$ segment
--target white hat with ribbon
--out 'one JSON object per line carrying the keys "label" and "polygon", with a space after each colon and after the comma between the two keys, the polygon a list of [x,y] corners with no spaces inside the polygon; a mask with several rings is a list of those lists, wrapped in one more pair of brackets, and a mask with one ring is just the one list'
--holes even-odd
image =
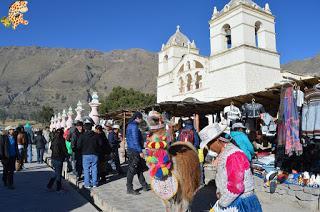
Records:
{"label": "white hat with ribbon", "polygon": [[199,136],[201,140],[200,147],[201,149],[205,148],[208,143],[215,139],[222,134],[227,127],[226,125],[220,125],[217,123],[213,123],[215,124],[209,125],[203,129],[199,132]]}

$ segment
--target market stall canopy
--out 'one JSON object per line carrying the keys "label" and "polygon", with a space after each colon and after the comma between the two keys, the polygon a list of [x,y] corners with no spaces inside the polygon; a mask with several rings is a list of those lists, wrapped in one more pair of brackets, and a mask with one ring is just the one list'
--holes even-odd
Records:
{"label": "market stall canopy", "polygon": [[233,102],[235,106],[240,107],[244,104],[252,101],[252,99],[255,99],[255,102],[262,104],[268,112],[272,114],[276,114],[278,110],[280,102],[280,98],[281,88],[285,86],[289,86],[295,83],[300,86],[302,90],[305,88],[310,88],[319,82],[319,77],[312,77],[307,79],[301,80],[287,79],[289,81],[281,85],[277,85],[273,87],[269,88],[264,91],[237,96],[210,102],[202,102],[192,98],[187,99],[183,101],[169,101],[160,103],[144,108],[144,111],[149,112],[147,111],[155,110],[161,112],[169,112],[172,116],[181,117],[185,117],[192,116],[195,114],[200,114],[207,115],[216,113],[221,111],[232,102]]}
{"label": "market stall canopy", "polygon": [[125,118],[126,119],[130,119],[135,111],[138,111],[136,110],[132,110],[120,109],[122,110],[118,110],[106,113],[103,117],[106,119],[121,120]]}

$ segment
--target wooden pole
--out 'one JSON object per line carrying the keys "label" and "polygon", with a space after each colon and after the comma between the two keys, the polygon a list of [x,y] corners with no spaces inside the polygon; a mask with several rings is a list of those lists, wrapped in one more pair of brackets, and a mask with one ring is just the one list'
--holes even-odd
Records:
{"label": "wooden pole", "polygon": [[123,139],[122,137],[123,141],[123,149],[125,160],[126,163],[126,157],[127,159],[126,154],[126,148],[125,150],[126,144],[126,112],[123,112]]}
{"label": "wooden pole", "polygon": [[200,125],[199,114],[195,114],[195,129],[198,131],[196,132],[200,132]]}

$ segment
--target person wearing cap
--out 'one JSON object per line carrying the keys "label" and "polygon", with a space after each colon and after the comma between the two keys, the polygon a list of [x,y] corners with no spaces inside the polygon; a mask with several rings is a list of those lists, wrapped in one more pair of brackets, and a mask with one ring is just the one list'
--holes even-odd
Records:
{"label": "person wearing cap", "polygon": [[217,194],[218,200],[213,209],[218,211],[221,210],[235,209],[240,212],[262,212],[260,203],[254,192],[254,182],[252,173],[250,169],[250,164],[244,152],[232,143],[229,135],[223,132],[227,127],[218,125],[220,124],[215,123],[204,128],[199,134],[202,141],[199,148],[206,148],[216,153],[217,157],[215,163],[217,167],[217,172],[215,180],[217,188]]}
{"label": "person wearing cap", "polygon": [[82,159],[84,176],[84,187],[88,189],[92,187],[97,187],[98,185],[98,157],[100,153],[103,146],[103,141],[99,135],[93,131],[92,130],[93,124],[94,126],[94,121],[89,117],[85,117],[83,118],[84,126],[84,132],[79,138],[77,146],[78,150],[80,151],[82,155]]}
{"label": "person wearing cap", "polygon": [[119,150],[121,141],[119,137],[119,133],[120,127],[119,125],[114,125],[113,124],[112,129],[108,134],[108,140],[110,144],[111,148],[111,159],[107,162],[111,165],[112,169],[117,171],[118,175],[120,175],[124,173],[122,170],[121,165],[120,167]]}
{"label": "person wearing cap", "polygon": [[18,144],[16,140],[15,131],[14,127],[10,126],[9,126],[5,128],[5,134],[0,136],[0,156],[3,167],[3,174],[2,179],[5,186],[9,189],[14,189],[13,184],[13,180],[15,168],[15,164],[19,154],[18,149]]}
{"label": "person wearing cap", "polygon": [[243,124],[239,122],[232,125],[232,130],[230,134],[232,138],[240,149],[245,153],[249,161],[251,162],[252,158],[254,155],[255,154],[253,146],[245,132],[246,128]]}
{"label": "person wearing cap", "polygon": [[104,127],[106,131],[106,133],[105,133],[107,137],[109,137],[109,133],[113,132],[112,131],[112,123],[111,125],[110,121],[106,121],[104,125]]}
{"label": "person wearing cap", "polygon": [[140,183],[143,187],[143,190],[147,191],[150,190],[149,186],[146,182],[143,173],[143,169],[145,165],[144,158],[144,154],[142,150],[144,146],[143,144],[143,140],[141,132],[138,126],[142,121],[142,115],[140,112],[136,112],[131,119],[128,124],[126,132],[127,152],[128,156],[128,160],[127,183],[127,194],[137,195],[140,193],[139,192],[133,189],[133,178],[136,174],[137,175]]}
{"label": "person wearing cap", "polygon": [[78,150],[77,146],[79,138],[82,135],[83,131],[83,123],[81,120],[77,120],[75,124],[75,128],[71,134],[70,143],[71,141],[72,155],[72,165],[73,171],[76,176],[78,181],[81,179],[82,171],[83,170],[82,163],[82,156],[81,151]]}

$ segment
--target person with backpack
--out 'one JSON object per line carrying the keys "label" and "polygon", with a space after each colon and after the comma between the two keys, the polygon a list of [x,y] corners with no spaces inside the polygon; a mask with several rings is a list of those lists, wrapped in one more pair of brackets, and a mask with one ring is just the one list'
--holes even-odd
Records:
{"label": "person with backpack", "polygon": [[35,141],[37,152],[37,162],[40,164],[42,164],[44,160],[43,159],[44,152],[45,150],[45,146],[47,142],[46,141],[45,137],[43,135],[41,130],[39,130],[39,131],[35,133]]}
{"label": "person with backpack", "polygon": [[179,132],[178,138],[177,140],[179,141],[188,142],[192,143],[195,148],[198,149],[200,144],[200,141],[199,136],[195,128],[194,129],[193,120],[191,119],[187,119],[189,120],[184,121],[184,126]]}

